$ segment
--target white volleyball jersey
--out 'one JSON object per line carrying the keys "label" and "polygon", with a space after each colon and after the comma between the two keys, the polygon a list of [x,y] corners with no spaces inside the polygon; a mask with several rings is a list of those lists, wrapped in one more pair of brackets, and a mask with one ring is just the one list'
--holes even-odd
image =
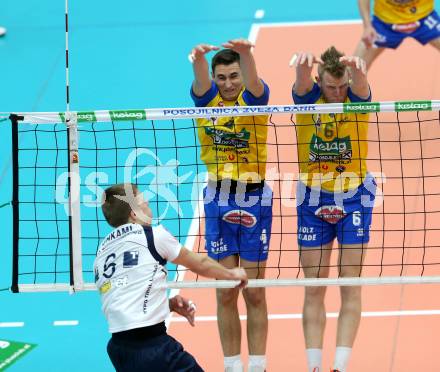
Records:
{"label": "white volleyball jersey", "polygon": [[102,308],[109,325],[109,331],[113,333],[156,324],[164,321],[170,312],[168,303],[167,290],[158,286],[165,283],[167,278],[166,260],[173,261],[180,253],[181,245],[163,226],[147,227],[131,223],[120,226],[112,231],[100,244],[94,264],[95,282],[101,296]]}

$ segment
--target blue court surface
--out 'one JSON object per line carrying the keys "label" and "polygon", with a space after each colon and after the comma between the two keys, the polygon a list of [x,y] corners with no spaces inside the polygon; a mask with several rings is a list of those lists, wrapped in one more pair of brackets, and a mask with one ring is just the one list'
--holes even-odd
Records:
{"label": "blue court surface", "polygon": [[[311,3],[295,1],[236,1],[228,0],[218,3],[197,0],[164,2],[98,0],[90,2],[73,1],[69,4],[70,36],[70,110],[86,111],[105,109],[122,109],[193,106],[188,92],[192,79],[192,70],[187,58],[192,47],[201,42],[218,44],[232,38],[247,37],[253,23],[359,19],[356,1],[332,2],[317,0]],[[109,337],[97,293],[87,292],[70,295],[66,293],[51,293],[13,294],[3,290],[0,294],[0,323],[23,322],[23,327],[0,327],[0,339],[32,343],[38,346],[10,367],[9,371],[111,371],[112,367],[106,353],[106,344]],[[65,80],[65,65],[64,0],[25,1],[21,0],[5,0],[0,3],[0,25],[8,27],[8,34],[0,40],[0,112],[65,111],[66,105]],[[12,211],[10,206],[1,207],[0,290],[10,286],[12,254]],[[4,120],[0,125],[0,188],[0,204],[10,202],[12,189],[10,123]],[[274,40],[274,47],[295,50],[295,40]],[[54,326],[54,321],[77,320],[77,326]],[[256,19],[256,10],[264,10],[264,17]],[[89,251],[97,249],[94,244]],[[302,39],[308,35],[297,35]]]}

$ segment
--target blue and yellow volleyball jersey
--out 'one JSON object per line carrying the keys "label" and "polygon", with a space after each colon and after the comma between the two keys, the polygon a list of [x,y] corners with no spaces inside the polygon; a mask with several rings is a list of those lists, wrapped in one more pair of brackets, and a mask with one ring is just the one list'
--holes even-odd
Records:
{"label": "blue and yellow volleyball jersey", "polygon": [[[322,189],[333,193],[344,192],[357,188],[365,179],[367,172],[366,160],[368,151],[367,137],[369,115],[365,113],[343,113],[339,114],[296,114],[298,159],[301,181],[309,187]],[[326,103],[322,95],[320,87],[315,83],[312,90],[302,97],[293,93],[293,98],[296,104]],[[345,103],[371,101],[371,96],[367,99],[362,99],[351,92],[350,87]]]}
{"label": "blue and yellow volleyball jersey", "polygon": [[[265,179],[267,152],[266,148],[268,115],[260,115],[256,116],[220,117],[214,117],[207,119],[203,118],[197,119],[199,141],[201,145],[201,158],[207,166],[210,180],[218,181],[224,179],[231,179],[244,182],[259,182]],[[269,87],[264,83],[264,94],[256,99],[250,92],[243,88],[236,101],[227,101],[222,98],[215,83],[213,81],[211,87],[202,97],[196,97],[191,88],[191,96],[197,107],[214,107],[267,105],[269,98]]]}
{"label": "blue and yellow volleyball jersey", "polygon": [[384,22],[391,24],[402,24],[413,23],[425,17],[434,10],[434,0],[375,0],[374,7],[374,15]]}

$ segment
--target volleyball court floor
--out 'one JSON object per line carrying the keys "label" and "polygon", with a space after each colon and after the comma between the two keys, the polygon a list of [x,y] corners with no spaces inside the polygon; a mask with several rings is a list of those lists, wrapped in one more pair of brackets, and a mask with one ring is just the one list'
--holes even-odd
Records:
{"label": "volleyball court floor", "polygon": [[[398,372],[421,371],[439,371],[437,340],[440,329],[440,285],[410,285],[405,286],[372,286],[363,288],[363,316],[349,367],[350,371],[394,371]],[[438,232],[416,231],[424,228],[438,229],[440,225],[438,214],[410,213],[414,212],[439,210],[440,202],[436,197],[405,197],[405,206],[402,197],[389,196],[374,211],[371,242],[371,247],[396,247],[386,250],[385,257],[381,257],[377,249],[367,253],[365,276],[381,276],[378,266],[381,258],[384,266],[382,275],[399,275],[403,267],[387,268],[386,263],[403,261],[408,264],[403,270],[404,275],[421,275],[423,256],[431,262],[440,262],[440,253],[426,247],[439,244]],[[358,22],[310,24],[273,24],[254,26],[249,37],[256,42],[255,52],[259,73],[271,87],[271,104],[291,103],[290,86],[286,81],[294,81],[295,71],[287,66],[294,51],[307,50],[319,54],[329,46],[328,40],[333,40],[337,48],[348,53],[352,52],[363,29]],[[393,139],[393,143],[384,142],[380,150],[375,140],[369,147],[370,171],[381,172],[390,179],[381,186],[385,194],[420,194],[424,187],[426,194],[433,192],[440,186],[434,182],[422,184],[421,179],[403,182],[393,177],[402,174],[415,177],[435,173],[439,166],[433,162],[420,161],[421,152],[420,143],[416,141],[419,132],[416,114],[399,116],[399,126],[395,113],[382,116],[396,123],[379,124],[380,133],[374,123],[370,125],[370,138]],[[369,76],[374,101],[422,99],[440,98],[440,55],[431,47],[423,47],[408,40],[395,52],[385,52],[371,69]],[[267,347],[268,371],[307,371],[300,314],[303,300],[303,287],[269,288],[267,294],[269,318],[269,333]],[[222,356],[216,321],[215,291],[211,289],[185,289],[179,293],[195,301],[198,309],[195,328],[191,328],[182,318],[173,317],[170,324],[170,333],[181,341],[210,372],[222,372]],[[296,219],[274,217],[273,232],[284,232],[280,243],[280,234],[273,235],[268,266],[297,266],[298,256],[292,252],[297,246],[294,232]],[[331,286],[327,291],[326,308],[328,317],[324,343],[323,370],[330,369],[335,348],[337,314],[339,307],[339,289]],[[280,142],[292,136],[293,130],[285,126],[289,119],[274,116],[275,129],[270,129],[269,143],[274,143],[275,133]],[[438,122],[422,124],[422,137],[439,138],[440,130]],[[296,148],[282,145],[278,150],[280,159],[296,160]],[[274,202],[274,215],[294,215],[294,208]],[[423,157],[433,154],[439,142],[434,140],[423,145]],[[242,319],[242,353],[247,355],[246,321]],[[281,269],[281,278],[297,276],[298,270]],[[277,159],[275,147],[269,146],[268,163]],[[246,313],[244,303],[240,295],[240,314],[243,319]],[[425,267],[424,275],[434,274],[435,268]],[[196,242],[195,250],[203,249],[203,242]],[[408,141],[399,149],[398,138]],[[296,169],[287,167],[281,171],[295,173]],[[274,198],[279,198],[279,189],[274,186]],[[415,248],[402,251],[402,245]],[[384,208],[393,214],[382,215]],[[334,251],[331,264],[336,264]],[[190,273],[184,280],[194,279]],[[274,273],[270,269],[267,275],[273,277]],[[399,155],[408,160],[400,162]],[[400,215],[404,210],[407,214],[405,218]],[[404,120],[416,122],[404,124]],[[333,268],[331,275],[337,275]],[[381,167],[379,156],[383,159]]]}

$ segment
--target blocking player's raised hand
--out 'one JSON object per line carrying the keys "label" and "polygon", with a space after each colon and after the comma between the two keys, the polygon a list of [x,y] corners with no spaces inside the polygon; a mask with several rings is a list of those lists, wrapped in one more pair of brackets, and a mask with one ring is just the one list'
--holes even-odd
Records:
{"label": "blocking player's raised hand", "polygon": [[312,76],[311,76],[314,64],[322,64],[323,62],[320,58],[315,56],[309,52],[305,52],[301,51],[294,54],[289,63],[289,67],[296,67],[296,80],[293,89],[295,93],[299,95],[303,95],[307,93],[312,89],[314,82]]}
{"label": "blocking player's raised hand", "polygon": [[351,68],[352,73],[356,71],[360,72],[365,75],[367,71],[365,61],[361,58],[357,56],[342,56],[344,57],[340,57],[339,61],[346,66]]}
{"label": "blocking player's raised hand", "polygon": [[250,53],[252,48],[253,46],[254,48],[254,44],[249,41],[249,40],[241,38],[237,39],[229,40],[229,41],[222,44],[223,47],[233,50],[241,55],[246,53]]}
{"label": "blocking player's raised hand", "polygon": [[350,86],[353,93],[360,97],[365,99],[370,96],[370,90],[367,78],[367,70],[366,63],[361,57],[355,56],[344,56],[339,59],[341,63],[349,67],[349,73],[351,77],[351,82]]}
{"label": "blocking player's raised hand", "polygon": [[198,61],[203,58],[204,59],[205,54],[210,53],[208,52],[219,50],[219,47],[209,44],[197,44],[191,51],[188,57],[188,58],[192,64],[196,61]]}
{"label": "blocking player's raised hand", "polygon": [[292,57],[289,63],[289,66],[299,68],[297,67],[303,68],[307,68],[311,70],[313,68],[313,64],[318,63],[318,64],[322,64],[323,62],[320,58],[313,55],[312,53],[308,52],[296,52]]}
{"label": "blocking player's raised hand", "polygon": [[222,44],[223,47],[230,49],[234,51],[240,55],[240,69],[242,74],[244,86],[249,91],[256,97],[260,97],[264,92],[264,86],[260,78],[259,78],[254,58],[252,53],[253,43],[246,39],[240,38],[236,38],[228,41]]}
{"label": "blocking player's raised hand", "polygon": [[205,56],[209,52],[218,50],[219,47],[209,44],[197,44],[191,51],[188,57],[189,61],[192,63],[194,76],[194,80],[192,86],[193,91],[197,96],[201,96],[209,90],[211,86],[211,80],[209,72],[209,66]]}

